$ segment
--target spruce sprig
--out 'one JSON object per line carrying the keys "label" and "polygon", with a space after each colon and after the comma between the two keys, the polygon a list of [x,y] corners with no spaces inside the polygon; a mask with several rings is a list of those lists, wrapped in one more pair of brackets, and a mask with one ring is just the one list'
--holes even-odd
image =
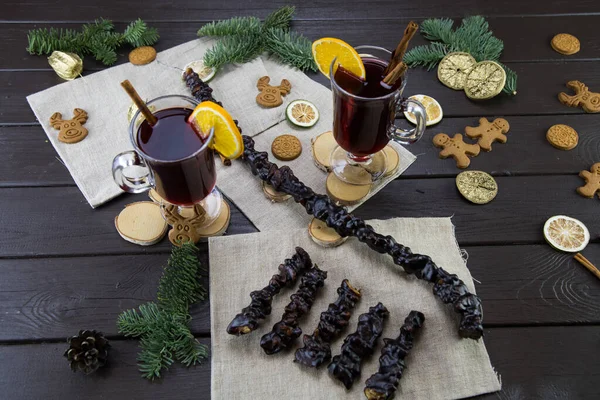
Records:
{"label": "spruce sprig", "polygon": [[69,29],[41,28],[28,31],[28,45],[27,50],[30,54],[47,55],[57,50],[75,53],[82,57],[89,55],[106,65],[113,65],[117,59],[117,49],[125,44],[137,47],[155,44],[159,38],[157,29],[148,27],[146,23],[140,19],[130,23],[123,33],[115,32],[113,23],[105,18],[83,25],[80,31]]}
{"label": "spruce sprig", "polygon": [[318,70],[312,56],[311,42],[302,35],[290,32],[290,26],[295,8],[291,6],[285,6],[271,13],[262,24],[258,18],[252,17],[236,17],[221,21],[214,21],[205,25],[198,30],[198,36],[206,36],[219,38],[216,44],[206,52],[203,61],[206,66],[217,68],[230,63],[243,63],[253,60],[265,51],[278,57],[282,61],[303,70]]}
{"label": "spruce sprig", "polygon": [[189,307],[196,302],[205,298],[207,292],[199,282],[200,272],[200,265],[196,255],[198,250],[192,243],[186,243],[180,248],[174,248],[169,259],[159,283],[157,301],[140,305],[137,310],[133,309],[124,311],[117,319],[118,332],[129,337],[140,337],[140,344],[141,350],[138,356],[139,368],[143,377],[152,380],[160,378],[162,370],[168,368],[176,360],[187,366],[195,365],[207,357],[208,351],[207,347],[196,340],[189,328],[191,317],[189,313]]}
{"label": "spruce sprig", "polygon": [[[404,61],[410,66],[424,66],[429,70],[436,66],[446,54],[457,51],[466,52],[472,55],[478,62],[486,60],[499,61],[504,45],[502,41],[494,36],[485,18],[481,16],[471,16],[463,19],[459,28],[453,29],[454,22],[450,19],[445,18],[437,19],[429,19],[422,22],[420,28],[422,35],[433,43],[428,45],[418,46],[405,53]],[[507,94],[516,94],[517,77],[515,72],[503,65],[507,75],[506,83],[503,90]]]}

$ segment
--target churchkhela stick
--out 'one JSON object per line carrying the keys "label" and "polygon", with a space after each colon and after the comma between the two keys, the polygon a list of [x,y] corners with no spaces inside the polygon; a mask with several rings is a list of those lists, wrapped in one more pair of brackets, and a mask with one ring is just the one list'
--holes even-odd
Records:
{"label": "churchkhela stick", "polygon": [[328,367],[329,374],[335,379],[339,380],[347,389],[351,388],[355,380],[360,376],[361,366],[363,359],[373,354],[378,338],[382,335],[384,322],[389,315],[388,311],[382,303],[378,303],[375,307],[370,307],[368,312],[360,315],[356,332],[347,336],[344,340],[341,349],[341,354],[334,357]]}
{"label": "churchkhela stick", "polygon": [[289,286],[293,286],[297,279],[298,275],[311,268],[312,264],[310,257],[306,251],[300,247],[296,247],[296,252],[290,259],[286,259],[283,264],[279,265],[277,274],[273,275],[267,286],[260,290],[254,291],[250,293],[251,301],[250,305],[244,308],[240,313],[236,315],[227,328],[228,333],[234,335],[241,335],[249,333],[257,329],[259,325],[259,321],[263,319],[272,312],[271,306],[273,297],[279,293],[283,287]]}
{"label": "churchkhela stick", "polygon": [[[413,254],[409,248],[396,242],[393,237],[379,234],[362,220],[348,212],[346,208],[337,205],[326,195],[317,194],[297,178],[288,166],[280,167],[269,161],[268,153],[255,151],[253,138],[242,135],[245,146],[243,160],[250,166],[252,173],[278,191],[291,195],[295,201],[303,206],[307,213],[325,222],[342,237],[354,236],[374,250],[380,253],[386,253],[392,256],[394,263],[400,266],[409,274],[414,274],[418,278],[434,284],[433,291],[445,304],[452,304],[455,311],[461,315],[458,332],[462,338],[480,339],[483,335],[482,316],[482,305],[479,297],[469,292],[463,281],[439,267],[427,255]],[[207,84],[203,82],[195,72],[188,70],[186,74],[186,82],[199,101],[215,101]]]}
{"label": "churchkhela stick", "polygon": [[307,271],[301,279],[300,285],[297,291],[291,295],[291,302],[287,305],[280,321],[275,324],[270,332],[261,337],[260,345],[267,355],[272,355],[290,347],[297,338],[303,333],[297,320],[310,311],[315,299],[318,289],[324,286],[324,282],[327,277],[327,272],[320,270],[316,264],[314,267]]}
{"label": "churchkhela stick", "polygon": [[244,134],[243,138],[245,147],[243,159],[250,167],[253,174],[269,184],[277,191],[290,194],[296,202],[305,207],[307,213],[323,221],[337,232],[342,237],[353,236],[379,253],[390,255],[395,263],[400,266],[409,274],[415,274],[417,278],[433,283],[433,293],[437,296],[446,304],[452,304],[456,312],[461,314],[461,320],[459,326],[459,335],[465,338],[478,339],[483,336],[482,317],[482,306],[479,297],[469,292],[463,281],[436,265],[429,256],[411,253],[411,249],[396,242],[392,236],[384,236],[378,233],[363,220],[348,212],[346,208],[335,204],[328,196],[316,193],[297,178],[288,166],[279,167],[268,160],[268,153],[256,151],[254,147],[254,140]]}
{"label": "churchkhela stick", "polygon": [[361,295],[360,290],[353,287],[347,279],[343,279],[341,286],[337,290],[338,296],[337,300],[329,305],[327,310],[321,313],[320,320],[312,335],[303,335],[304,347],[300,348],[296,350],[294,362],[311,367],[318,367],[331,359],[331,348],[330,344],[341,332],[346,327],[351,316],[352,310],[360,299]]}
{"label": "churchkhela stick", "polygon": [[378,372],[367,379],[364,393],[368,400],[389,400],[393,399],[399,382],[406,367],[405,360],[413,346],[415,335],[423,325],[425,318],[421,312],[415,311],[411,311],[404,321],[399,336],[395,339],[384,338],[384,346],[381,351],[381,355],[379,359],[380,366]]}

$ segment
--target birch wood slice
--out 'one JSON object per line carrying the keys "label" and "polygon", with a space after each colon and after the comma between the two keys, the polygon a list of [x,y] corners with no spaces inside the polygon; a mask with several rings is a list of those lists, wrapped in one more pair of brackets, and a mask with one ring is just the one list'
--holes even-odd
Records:
{"label": "birch wood slice", "polygon": [[327,131],[311,139],[312,146],[311,147],[313,159],[316,166],[320,169],[326,172],[331,172],[331,164],[330,162],[331,154],[337,145],[334,137],[332,131]]}
{"label": "birch wood slice", "polygon": [[291,198],[292,196],[288,194],[281,192],[277,191],[270,185],[263,181],[262,184],[262,188],[265,195],[265,196],[273,202],[284,202]]}
{"label": "birch wood slice", "polygon": [[161,204],[169,203],[157,193],[155,189],[150,189],[148,193],[149,198],[154,202],[160,205]]}
{"label": "birch wood slice", "polygon": [[333,199],[344,205],[351,205],[357,203],[366,196],[370,192],[372,185],[355,185],[346,183],[337,178],[334,173],[329,173],[327,177],[326,186],[327,194]]}
{"label": "birch wood slice", "polygon": [[383,176],[389,176],[396,172],[399,165],[399,153],[395,150],[393,146],[388,144],[383,150],[386,155],[387,161],[387,168],[386,172]]}
{"label": "birch wood slice", "polygon": [[327,226],[326,223],[318,219],[313,218],[309,224],[308,231],[310,236],[314,242],[321,246],[326,247],[336,247],[340,245],[346,241],[349,237],[341,237],[334,229]]}
{"label": "birch wood slice", "polygon": [[221,207],[221,211],[219,215],[215,221],[208,226],[197,229],[197,232],[200,236],[205,237],[219,236],[225,233],[229,225],[230,221],[230,208],[228,204],[222,199]]}
{"label": "birch wood slice", "polygon": [[126,205],[119,215],[115,219],[115,226],[118,232],[125,240],[139,245],[146,246],[155,244],[161,240],[167,232],[168,226],[162,215],[159,205],[153,202],[147,201],[142,201]]}

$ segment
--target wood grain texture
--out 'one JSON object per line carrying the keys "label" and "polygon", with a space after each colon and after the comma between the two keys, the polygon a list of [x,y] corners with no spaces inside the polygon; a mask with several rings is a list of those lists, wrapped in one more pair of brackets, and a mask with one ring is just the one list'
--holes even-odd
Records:
{"label": "wood grain texture", "polygon": [[[581,80],[593,90],[600,91],[600,70],[590,67],[589,63],[580,61],[567,63],[551,62],[542,64],[532,63],[508,63],[519,75],[518,95],[514,97],[502,94],[490,100],[476,102],[468,99],[462,91],[454,91],[442,85],[437,79],[434,71],[427,71],[421,68],[412,69],[408,74],[405,96],[420,93],[430,95],[443,103],[445,117],[478,116],[494,116],[568,114],[585,114],[581,109],[568,107],[560,103],[557,97],[558,93],[566,90],[565,83],[573,79]],[[3,104],[0,113],[0,125],[37,122],[26,100],[26,96],[64,82],[52,71],[17,71],[5,70],[0,72],[0,90],[3,94]],[[329,79],[319,74],[311,73],[310,77],[329,87]]]}
{"label": "wood grain texture", "polygon": [[[504,41],[504,50],[501,57],[504,62],[543,61],[562,61],[569,62],[583,60],[598,59],[600,54],[600,43],[587,33],[595,26],[596,17],[588,15],[575,15],[569,16],[523,17],[491,17],[487,18],[494,35]],[[329,21],[325,24],[321,21],[297,20],[293,21],[293,30],[312,40],[327,36],[342,38],[351,45],[374,44],[391,49],[396,46],[404,28],[411,18],[404,16],[400,18],[376,20]],[[5,51],[0,54],[0,69],[50,69],[46,57],[31,55],[26,52],[28,31],[37,28],[80,29],[81,23],[49,23],[22,23],[0,24],[0,35],[3,39]],[[161,51],[196,38],[198,29],[207,22],[152,22],[151,26],[157,28],[161,36],[155,48]],[[554,51],[549,44],[554,34],[559,32],[568,32],[578,37],[581,43],[581,49],[576,55],[564,56]],[[87,71],[106,68],[91,57],[84,59],[84,66]],[[411,42],[411,47],[430,43],[417,33]],[[117,64],[127,62],[128,47],[124,47],[119,50],[120,55]],[[115,29],[121,31],[126,27],[126,23],[115,23]],[[460,24],[460,18],[456,18],[455,26]],[[424,18],[416,18],[416,22],[421,23]],[[352,24],[352,29],[348,29],[348,23]],[[520,35],[514,35],[514,31],[518,31]]]}
{"label": "wood grain texture", "polygon": [[[136,341],[113,340],[110,356],[110,366],[90,376],[72,373],[62,355],[67,346],[63,343],[0,346],[0,386],[7,399],[72,399],[76,398],[128,400],[141,399],[193,399],[205,400],[210,399],[210,377],[209,360],[198,366],[187,369],[176,364],[165,373],[162,381],[151,383],[140,377],[136,364],[138,348]],[[500,328],[486,329],[484,339],[493,365],[502,377],[503,388],[501,392],[478,397],[475,399],[591,399],[600,397],[600,388],[593,384],[600,376],[600,361],[597,355],[600,336],[600,327],[544,327],[540,328]],[[209,339],[200,339],[201,343],[210,344]]]}
{"label": "wood grain texture", "polygon": [[[479,156],[472,159],[470,169],[483,170],[497,176],[527,175],[576,174],[597,162],[600,151],[600,130],[596,129],[600,121],[600,115],[565,115],[561,116],[527,117],[512,117],[508,119],[511,127],[506,144],[493,144],[491,153],[481,152]],[[28,127],[0,127],[0,159],[5,160],[0,165],[0,186],[38,186],[71,185],[75,184],[68,171],[57,158],[56,153],[40,126]],[[422,140],[408,148],[414,154],[418,155],[417,160],[400,177],[452,177],[460,172],[452,161],[439,159],[439,150],[433,146],[432,139],[437,133],[444,132],[450,134],[464,132],[465,126],[478,126],[478,117],[447,118],[437,125],[428,128]],[[558,123],[570,125],[579,132],[579,145],[571,151],[563,151],[556,149],[549,144],[545,137],[547,129],[551,126]],[[405,121],[397,121],[401,126],[409,127]],[[319,132],[310,132],[316,136]]]}
{"label": "wood grain texture", "polygon": [[[110,336],[117,336],[116,319],[122,311],[156,299],[157,285],[169,254],[156,255],[80,257],[3,260],[0,264],[0,274],[3,278],[0,284],[0,341],[60,339],[82,328],[95,328]],[[464,247],[469,256],[468,266],[473,277],[480,282],[476,286],[477,292],[484,302],[484,325],[600,323],[600,288],[594,276],[573,260],[571,255],[557,252],[546,245],[530,246],[492,246]],[[193,333],[207,335],[210,331],[209,303],[203,300],[191,308]],[[588,259],[600,262],[600,244],[592,244],[583,252]],[[200,256],[201,265],[208,266],[207,246],[202,244]],[[265,270],[265,282],[276,269],[276,264]],[[204,286],[208,287],[207,279],[203,279]],[[419,285],[428,285],[422,282],[414,282]]]}

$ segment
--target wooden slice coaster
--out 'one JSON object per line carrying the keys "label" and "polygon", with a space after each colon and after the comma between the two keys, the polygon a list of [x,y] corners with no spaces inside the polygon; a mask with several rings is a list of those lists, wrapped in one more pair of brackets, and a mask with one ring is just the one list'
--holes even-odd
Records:
{"label": "wooden slice coaster", "polygon": [[395,150],[393,146],[388,144],[383,150],[386,155],[387,159],[387,168],[386,172],[383,176],[388,176],[393,174],[397,171],[399,164],[399,153]]}
{"label": "wooden slice coaster", "polygon": [[332,131],[327,131],[311,139],[312,146],[312,154],[315,165],[320,169],[326,172],[331,172],[331,166],[330,162],[331,154],[337,145],[334,137]]}
{"label": "wooden slice coaster", "polygon": [[314,217],[309,224],[308,231],[310,236],[314,242],[321,246],[326,247],[336,247],[340,245],[346,241],[349,237],[341,237],[334,229],[327,226],[326,223]]}
{"label": "wooden slice coaster", "polygon": [[262,184],[262,188],[264,193],[267,198],[273,202],[284,202],[291,198],[292,196],[288,194],[274,190],[274,188],[270,185],[263,181]]}
{"label": "wooden slice coaster", "polygon": [[202,237],[206,237],[219,236],[225,233],[229,225],[230,221],[230,208],[228,204],[223,200],[221,202],[221,211],[219,215],[215,221],[209,225],[205,227],[201,228],[197,230],[198,234]]}
{"label": "wooden slice coaster", "polygon": [[154,202],[158,204],[169,203],[157,193],[155,189],[150,189],[148,193],[149,198]]}
{"label": "wooden slice coaster", "polygon": [[334,173],[329,173],[326,182],[326,186],[327,194],[333,199],[344,205],[351,205],[356,203],[368,195],[372,185],[354,185],[346,183],[337,178]]}
{"label": "wooden slice coaster", "polygon": [[144,246],[148,246],[157,243],[163,238],[167,231],[168,226],[161,212],[160,206],[155,203],[148,201],[142,201],[128,204],[115,219],[115,226],[119,234],[126,240],[132,243]]}

